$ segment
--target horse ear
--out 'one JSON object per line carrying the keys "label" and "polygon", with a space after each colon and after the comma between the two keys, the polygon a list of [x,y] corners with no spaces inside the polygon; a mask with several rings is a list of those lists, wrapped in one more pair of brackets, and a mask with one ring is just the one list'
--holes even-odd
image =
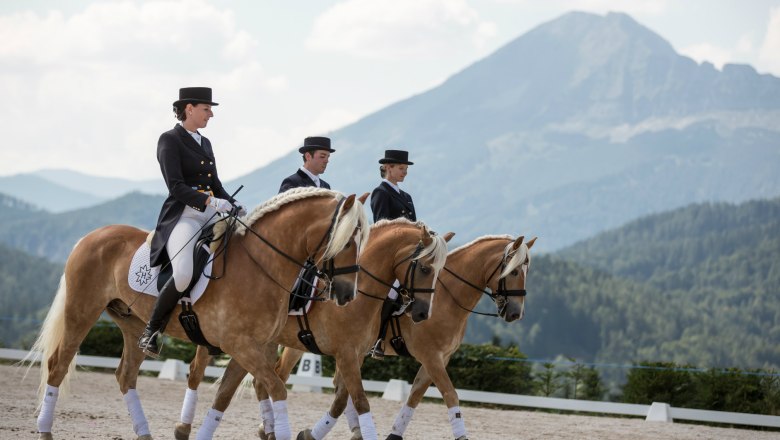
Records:
{"label": "horse ear", "polygon": [[535,237],[531,239],[526,243],[526,246],[530,249],[533,245],[537,239],[537,237]]}
{"label": "horse ear", "polygon": [[515,240],[512,246],[512,251],[514,251],[518,249],[522,243],[524,239],[524,236],[521,236]]}
{"label": "horse ear", "polygon": [[433,239],[429,231],[427,226],[423,224],[421,230],[421,235],[420,239],[425,246],[428,246],[433,240]]}
{"label": "horse ear", "polygon": [[355,194],[350,194],[352,195],[347,196],[346,200],[344,201],[343,208],[342,212],[345,212],[351,209],[354,204],[356,196]]}
{"label": "horse ear", "polygon": [[360,204],[365,204],[367,199],[370,194],[369,192],[366,192],[357,199],[362,203]]}
{"label": "horse ear", "polygon": [[445,242],[449,242],[455,235],[455,233],[453,232],[448,232],[443,235]]}

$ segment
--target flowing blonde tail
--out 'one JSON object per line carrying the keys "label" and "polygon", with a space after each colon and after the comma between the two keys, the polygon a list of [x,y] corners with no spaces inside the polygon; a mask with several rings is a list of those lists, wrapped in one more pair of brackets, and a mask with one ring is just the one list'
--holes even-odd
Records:
{"label": "flowing blonde tail", "polygon": [[[41,354],[40,365],[39,401],[42,402],[48,379],[49,369],[49,361],[55,354],[62,343],[65,331],[65,304],[67,292],[67,286],[65,274],[60,279],[59,287],[52,304],[42,326],[40,333],[29,353],[20,363],[28,363],[28,372],[36,360],[36,355]],[[75,356],[69,366],[68,372],[59,388],[59,396],[67,394],[70,378],[75,370]]]}

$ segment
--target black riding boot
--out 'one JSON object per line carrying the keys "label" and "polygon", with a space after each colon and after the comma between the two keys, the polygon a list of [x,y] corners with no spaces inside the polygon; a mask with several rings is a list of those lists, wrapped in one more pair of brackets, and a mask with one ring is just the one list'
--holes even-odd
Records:
{"label": "black riding boot", "polygon": [[161,290],[156,302],[150,319],[142,335],[139,340],[139,348],[143,349],[144,353],[151,357],[155,358],[159,358],[160,348],[157,343],[157,339],[164,329],[170,315],[182,295],[176,288],[173,276],[165,284]]}
{"label": "black riding boot", "polygon": [[387,332],[387,328],[393,313],[397,310],[397,306],[394,300],[386,299],[383,304],[381,312],[381,317],[379,333],[374,346],[369,352],[372,358],[382,360],[384,357],[384,340]]}

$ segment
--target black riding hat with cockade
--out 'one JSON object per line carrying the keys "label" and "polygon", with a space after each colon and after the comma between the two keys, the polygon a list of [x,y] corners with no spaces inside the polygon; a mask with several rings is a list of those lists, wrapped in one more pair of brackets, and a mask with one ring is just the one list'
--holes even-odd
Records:
{"label": "black riding hat with cockade", "polygon": [[401,164],[412,165],[415,163],[408,161],[408,152],[403,150],[385,150],[385,157],[379,160],[379,164]]}
{"label": "black riding hat with cockade", "polygon": [[172,104],[176,107],[180,105],[189,103],[194,104],[208,104],[216,107],[218,103],[212,101],[212,89],[208,87],[187,87],[179,89],[179,99]]}

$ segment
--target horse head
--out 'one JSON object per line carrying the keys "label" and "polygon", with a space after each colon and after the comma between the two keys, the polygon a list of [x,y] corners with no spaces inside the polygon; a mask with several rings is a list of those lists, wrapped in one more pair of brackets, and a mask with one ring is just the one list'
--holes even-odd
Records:
{"label": "horse head", "polygon": [[342,307],[355,298],[357,291],[357,278],[359,270],[358,259],[362,249],[362,245],[368,240],[369,228],[368,221],[362,204],[365,200],[365,195],[358,198],[353,194],[342,199],[336,209],[329,231],[329,239],[322,256],[318,267],[319,287],[327,293],[329,298]]}
{"label": "horse head", "polygon": [[432,312],[434,289],[438,275],[446,262],[447,242],[455,235],[451,231],[443,236],[439,236],[422,223],[419,240],[410,254],[395,266],[396,278],[403,281],[399,288],[399,292],[403,298],[406,307],[404,312],[416,323],[420,322],[429,318]]}
{"label": "horse head", "polygon": [[[523,243],[524,235],[506,245],[500,264],[493,271],[488,278],[488,286],[492,292],[491,296],[494,300],[497,308],[498,315],[508,323],[523,318],[524,314],[524,304],[526,292],[525,288],[528,271],[530,264],[530,250],[537,238],[533,238],[527,242]],[[496,272],[500,273],[494,278]],[[493,277],[496,281],[491,281]]]}

